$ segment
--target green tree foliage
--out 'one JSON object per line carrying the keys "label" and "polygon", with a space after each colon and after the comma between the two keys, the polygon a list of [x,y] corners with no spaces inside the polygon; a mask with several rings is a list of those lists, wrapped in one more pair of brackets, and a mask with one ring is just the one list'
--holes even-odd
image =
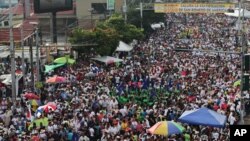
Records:
{"label": "green tree foliage", "polygon": [[[93,43],[98,45],[94,48],[96,50],[95,51],[101,55],[109,55],[113,53],[118,45],[120,40],[129,43],[134,39],[140,40],[144,37],[143,32],[135,26],[130,24],[125,24],[125,22],[121,15],[117,14],[112,15],[110,18],[103,22],[98,23],[94,30],[84,30],[80,28],[74,29],[70,37],[69,41],[74,44],[85,44],[85,43],[89,44]],[[87,48],[88,51],[90,49],[86,47],[86,46],[83,48]]]}
{"label": "green tree foliage", "polygon": [[70,36],[69,40],[70,42],[75,44],[82,43],[91,43],[95,40],[95,36],[96,36],[95,32],[93,32],[89,30],[85,30],[81,28],[77,28],[73,30]]}
{"label": "green tree foliage", "polygon": [[120,35],[120,39],[126,43],[129,43],[133,41],[133,39],[135,39],[139,40],[143,38],[144,37],[143,33],[140,28],[138,28],[135,26],[131,24],[125,24],[125,22],[121,15],[117,14],[115,14],[105,22],[106,25],[110,27],[115,29],[118,33]]}

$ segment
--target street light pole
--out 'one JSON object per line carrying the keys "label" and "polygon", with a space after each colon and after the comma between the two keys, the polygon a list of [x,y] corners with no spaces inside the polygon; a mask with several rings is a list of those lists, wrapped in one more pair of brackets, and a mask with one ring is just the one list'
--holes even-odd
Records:
{"label": "street light pole", "polygon": [[10,44],[10,48],[11,64],[11,72],[12,88],[12,101],[15,107],[16,102],[15,104],[16,100],[16,80],[15,76],[16,78],[15,73],[15,54],[13,34],[13,28],[12,21],[13,15],[12,11],[11,7],[12,9],[12,4],[11,0],[9,0],[9,28]]}

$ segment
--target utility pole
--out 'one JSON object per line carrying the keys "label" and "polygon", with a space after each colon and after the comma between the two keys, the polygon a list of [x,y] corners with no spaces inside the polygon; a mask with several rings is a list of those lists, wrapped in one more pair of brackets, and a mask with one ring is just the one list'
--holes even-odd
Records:
{"label": "utility pole", "polygon": [[38,74],[36,74],[37,80],[37,82],[40,82],[40,61],[39,57],[40,59],[39,52],[39,41],[38,28],[36,28],[36,32],[35,30],[36,34],[35,33],[36,38],[36,71],[37,69],[36,73]]}
{"label": "utility pole", "polygon": [[9,32],[10,40],[10,48],[11,64],[11,72],[12,88],[12,101],[14,105],[15,108],[16,102],[16,83],[15,68],[16,70],[15,61],[15,50],[14,46],[13,31],[13,27],[12,22],[13,14],[11,8],[12,8],[12,4],[11,0],[9,0],[9,30],[10,34]]}
{"label": "utility pole", "polygon": [[[241,45],[241,60],[242,58],[241,65],[241,97],[240,101],[241,105],[240,122],[240,124],[244,125],[244,116],[245,110],[244,112],[245,107],[244,103],[244,99],[243,94],[244,96],[244,91],[243,87],[244,83],[243,80],[244,82],[244,64],[245,48],[243,34],[244,34],[242,30],[242,19],[243,17],[241,15],[242,0],[239,0],[239,8],[238,25],[238,36],[241,41],[242,42],[238,41],[239,45],[241,44],[239,43],[243,43]],[[243,8],[243,12],[244,14],[244,10]]]}
{"label": "utility pole", "polygon": [[21,59],[22,63],[22,69],[23,81],[23,85],[24,87],[26,82],[25,79],[25,75],[26,71],[25,73],[25,67],[24,62],[25,64],[24,59],[25,59],[24,54],[24,42],[23,29],[23,25],[21,28],[21,41],[22,55],[22,61]]}
{"label": "utility pole", "polygon": [[125,16],[124,19],[126,24],[127,22],[127,0],[124,0],[123,12],[124,12]]}
{"label": "utility pole", "polygon": [[140,5],[140,11],[141,21],[140,25],[141,23],[140,27],[141,25],[141,31],[143,28],[143,5],[142,0],[141,0]]}
{"label": "utility pole", "polygon": [[34,72],[33,57],[33,47],[32,49],[33,44],[33,40],[32,35],[29,39],[29,43],[30,55],[30,65],[31,71],[30,69],[31,73],[31,87],[32,91],[36,90],[34,88]]}

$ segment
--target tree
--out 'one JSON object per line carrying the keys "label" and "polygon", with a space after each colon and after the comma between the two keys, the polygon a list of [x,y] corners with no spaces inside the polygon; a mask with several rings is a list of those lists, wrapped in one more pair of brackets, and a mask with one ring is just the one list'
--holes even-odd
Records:
{"label": "tree", "polygon": [[78,44],[81,43],[90,43],[94,42],[96,34],[95,36],[95,33],[89,30],[85,30],[81,28],[77,28],[73,30],[70,36],[69,40],[70,42],[75,44],[78,43]]}
{"label": "tree", "polygon": [[[98,44],[94,47],[94,51],[101,55],[111,55],[115,50],[118,45],[120,40],[129,43],[134,39],[140,40],[144,37],[143,32],[135,26],[130,24],[125,24],[124,20],[121,15],[117,14],[115,14],[112,16],[107,20],[103,22],[99,22],[96,27],[92,30],[84,30],[80,28],[77,28],[73,30],[71,35],[69,41],[74,44]],[[83,50],[81,49],[82,51],[87,52],[91,49],[85,46]],[[93,48],[93,46],[90,47]]]}
{"label": "tree", "polygon": [[144,37],[143,32],[140,28],[138,28],[135,26],[131,24],[125,24],[125,20],[123,18],[120,14],[114,14],[106,21],[106,25],[112,28],[113,28],[117,31],[121,38],[119,39],[126,43],[130,43],[135,39],[139,40],[143,38]]}
{"label": "tree", "polygon": [[101,26],[96,28],[94,31],[96,34],[96,41],[98,45],[96,49],[97,52],[101,55],[110,55],[114,52],[116,48],[119,44],[119,39],[120,39],[119,35],[115,29],[108,27],[104,26],[106,25],[101,25]]}

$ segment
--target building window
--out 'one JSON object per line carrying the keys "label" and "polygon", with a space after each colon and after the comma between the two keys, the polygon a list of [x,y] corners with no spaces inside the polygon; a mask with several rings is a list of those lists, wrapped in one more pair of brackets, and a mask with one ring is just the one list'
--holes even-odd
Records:
{"label": "building window", "polygon": [[107,5],[106,3],[92,3],[91,6],[93,10],[93,14],[101,14],[105,13]]}

